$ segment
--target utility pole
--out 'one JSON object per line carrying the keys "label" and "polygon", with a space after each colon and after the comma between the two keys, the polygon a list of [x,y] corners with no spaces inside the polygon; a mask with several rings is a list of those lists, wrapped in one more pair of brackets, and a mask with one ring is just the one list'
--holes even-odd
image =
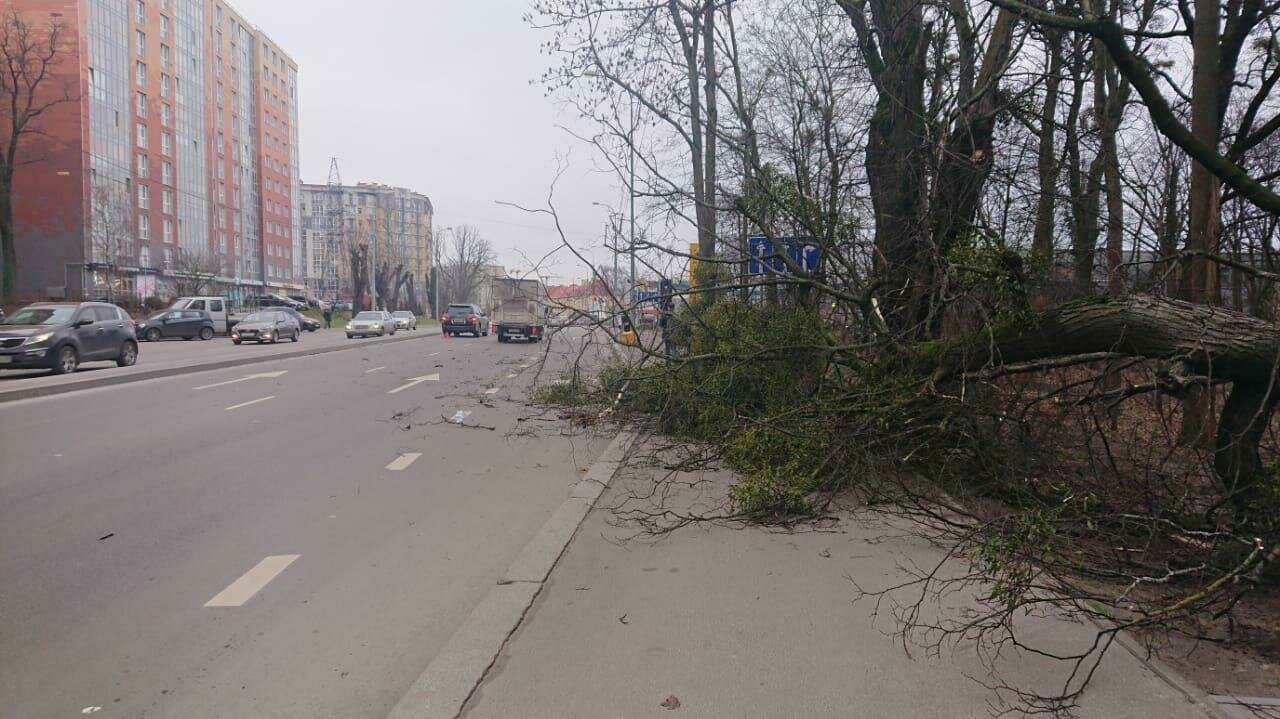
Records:
{"label": "utility pole", "polygon": [[370,259],[368,271],[371,302],[370,309],[377,310],[377,290],[376,286],[377,272],[377,246],[378,242],[377,229],[377,207],[375,203],[374,210],[374,220],[372,224],[372,229],[370,247]]}
{"label": "utility pole", "polygon": [[433,269],[435,277],[434,288],[434,312],[438,317],[441,313],[441,297],[440,290],[443,277],[440,265],[440,239],[442,239],[443,233],[452,231],[452,227],[443,227],[439,233],[440,237],[433,236]]}
{"label": "utility pole", "polygon": [[634,103],[634,97],[629,101],[629,118],[631,122],[628,138],[628,142],[630,149],[629,176],[628,192],[630,201],[629,218],[630,229],[629,244],[630,265],[629,292],[629,305],[634,305],[636,296],[635,291],[637,280],[635,246],[635,178],[636,152],[634,135],[637,122]]}

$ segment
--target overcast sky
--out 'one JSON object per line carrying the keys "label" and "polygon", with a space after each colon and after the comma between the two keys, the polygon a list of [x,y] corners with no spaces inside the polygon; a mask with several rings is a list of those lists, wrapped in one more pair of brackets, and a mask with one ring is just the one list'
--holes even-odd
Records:
{"label": "overcast sky", "polygon": [[[549,64],[537,49],[547,36],[522,22],[530,0],[231,0],[234,6],[290,53],[299,66],[301,169],[304,182],[325,183],[331,157],[338,156],[343,182],[371,181],[407,187],[432,198],[437,228],[475,224],[492,243],[502,263],[515,270],[522,255],[537,258],[556,247],[559,239],[547,218],[496,205],[497,200],[543,206],[559,157],[568,156],[569,168],[557,186],[556,203],[569,237],[577,244],[598,246],[607,212],[591,202],[619,205],[619,185],[613,177],[599,173],[589,150],[556,126],[568,126],[590,135],[574,112],[545,97],[541,86],[530,84]],[[562,251],[551,274],[564,281],[586,276],[586,269]]]}

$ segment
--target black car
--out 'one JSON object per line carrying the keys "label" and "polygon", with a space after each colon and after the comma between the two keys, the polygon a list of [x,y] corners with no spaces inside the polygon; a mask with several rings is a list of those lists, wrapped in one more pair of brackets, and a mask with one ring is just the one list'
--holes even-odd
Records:
{"label": "black car", "polygon": [[0,369],[52,369],[56,374],[73,373],[83,361],[114,361],[121,367],[135,365],[138,355],[138,347],[133,322],[126,312],[108,303],[85,302],[81,303],[38,303],[25,307],[12,315],[0,327]]}
{"label": "black car", "polygon": [[170,337],[180,337],[190,341],[196,337],[206,341],[212,339],[215,333],[214,323],[209,313],[197,310],[165,310],[154,314],[144,320],[137,323],[135,331],[138,338],[151,342]]}
{"label": "black car", "polygon": [[284,312],[292,317],[304,331],[313,332],[321,328],[321,322],[301,314],[295,309],[288,307],[279,307],[278,310]]}
{"label": "black car", "polygon": [[478,305],[466,304],[450,304],[441,320],[442,331],[445,336],[454,336],[464,333],[472,334],[477,337],[489,335],[489,321]]}

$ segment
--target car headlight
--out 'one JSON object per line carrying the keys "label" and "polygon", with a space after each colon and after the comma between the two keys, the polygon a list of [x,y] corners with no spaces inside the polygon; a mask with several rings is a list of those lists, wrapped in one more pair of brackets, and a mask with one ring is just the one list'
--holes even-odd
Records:
{"label": "car headlight", "polygon": [[25,340],[24,345],[31,345],[43,343],[51,339],[54,333],[51,331],[29,337]]}
{"label": "car headlight", "polygon": [[349,323],[344,327],[348,330],[354,329],[351,323]]}
{"label": "car headlight", "polygon": [[382,326],[381,323],[374,322],[372,325],[373,328],[379,328]]}

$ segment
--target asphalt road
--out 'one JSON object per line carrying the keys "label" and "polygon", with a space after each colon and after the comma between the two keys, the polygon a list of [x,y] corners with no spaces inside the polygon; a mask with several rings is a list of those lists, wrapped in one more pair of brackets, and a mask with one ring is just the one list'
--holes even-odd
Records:
{"label": "asphalt road", "polygon": [[[567,491],[610,439],[578,432],[522,400],[547,345],[498,344],[494,337],[371,343],[352,350],[90,389],[3,404],[0,419],[0,717],[50,717],[384,717],[566,495]],[[555,349],[550,363],[565,361]]]}
{"label": "asphalt road", "polygon": [[234,345],[228,337],[220,336],[208,341],[167,340],[140,343],[138,362],[132,367],[122,368],[111,362],[91,362],[83,364],[78,372],[67,375],[53,375],[49,370],[0,370],[0,401],[19,396],[34,388],[54,388],[62,390],[75,386],[87,386],[142,377],[157,371],[184,371],[190,368],[211,363],[227,363],[357,347],[362,344],[402,341],[439,333],[438,327],[424,327],[413,331],[401,331],[390,337],[347,339],[342,329],[321,330],[303,334],[297,343]]}

